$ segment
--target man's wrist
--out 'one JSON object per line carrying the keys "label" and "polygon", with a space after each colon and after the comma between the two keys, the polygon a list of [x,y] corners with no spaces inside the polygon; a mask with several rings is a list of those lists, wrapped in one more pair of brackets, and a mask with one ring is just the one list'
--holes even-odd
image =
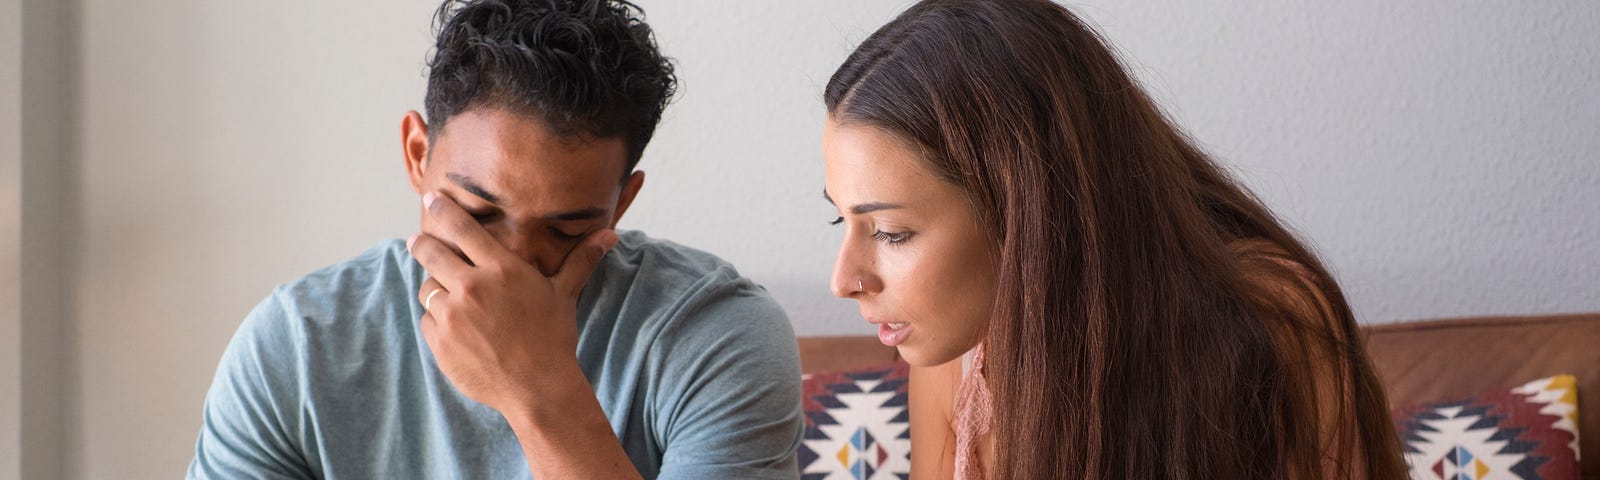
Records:
{"label": "man's wrist", "polygon": [[533,376],[534,380],[508,405],[500,409],[502,414],[513,427],[531,427],[538,428],[580,409],[585,403],[597,403],[592,388],[574,357],[540,363],[545,366],[540,372]]}
{"label": "man's wrist", "polygon": [[501,411],[521,444],[530,466],[536,477],[556,476],[562,478],[639,478],[617,439],[588,381],[575,361],[553,365],[541,382],[539,392],[513,408]]}

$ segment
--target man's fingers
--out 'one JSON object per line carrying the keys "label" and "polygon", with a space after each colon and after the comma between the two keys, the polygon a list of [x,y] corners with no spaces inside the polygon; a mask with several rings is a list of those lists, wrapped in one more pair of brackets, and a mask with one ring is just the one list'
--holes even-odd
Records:
{"label": "man's fingers", "polygon": [[419,320],[419,328],[425,342],[428,346],[430,350],[434,351],[437,357],[438,344],[436,345],[439,325],[431,313],[424,313]]}
{"label": "man's fingers", "polygon": [[[419,233],[411,238],[408,244],[408,248],[413,256],[430,275],[430,281],[435,281],[448,290],[462,290],[461,282],[470,272],[472,267],[453,250],[438,239],[426,233]],[[420,292],[422,296],[428,292]]]}
{"label": "man's fingers", "polygon": [[417,293],[418,302],[424,306],[424,310],[431,312],[435,310],[438,306],[442,306],[445,298],[450,292],[441,284],[431,276],[423,282]]}
{"label": "man's fingers", "polygon": [[424,223],[424,230],[434,230],[429,232],[445,243],[458,247],[470,264],[478,264],[488,261],[497,261],[504,258],[509,253],[479,223],[448,195],[436,191],[423,194],[424,213],[430,221]]}
{"label": "man's fingers", "polygon": [[552,278],[557,289],[574,299],[578,297],[593,271],[604,256],[618,241],[616,233],[609,229],[601,229],[590,234],[566,257],[560,269]]}

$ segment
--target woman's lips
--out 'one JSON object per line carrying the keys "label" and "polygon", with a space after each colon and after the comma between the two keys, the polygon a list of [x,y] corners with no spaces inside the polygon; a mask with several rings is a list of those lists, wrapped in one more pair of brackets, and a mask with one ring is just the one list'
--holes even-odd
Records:
{"label": "woman's lips", "polygon": [[909,323],[899,322],[888,322],[884,323],[879,323],[878,337],[883,344],[887,346],[894,347],[905,341],[911,329]]}

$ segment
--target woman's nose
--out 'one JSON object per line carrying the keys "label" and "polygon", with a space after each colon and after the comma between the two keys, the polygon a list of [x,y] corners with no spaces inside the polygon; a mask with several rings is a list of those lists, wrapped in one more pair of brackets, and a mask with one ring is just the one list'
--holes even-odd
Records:
{"label": "woman's nose", "polygon": [[842,298],[854,298],[858,295],[865,292],[864,280],[868,275],[862,261],[848,243],[842,244],[830,281],[830,289],[835,296]]}

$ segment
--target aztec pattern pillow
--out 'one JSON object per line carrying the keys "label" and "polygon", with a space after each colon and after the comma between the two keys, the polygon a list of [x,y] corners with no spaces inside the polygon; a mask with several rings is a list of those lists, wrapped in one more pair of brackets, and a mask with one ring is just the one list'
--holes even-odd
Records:
{"label": "aztec pattern pillow", "polygon": [[1578,479],[1578,419],[1575,378],[1569,374],[1531,381],[1519,387],[1482,393],[1462,400],[1413,406],[1395,411],[1394,415],[1413,480],[1544,479],[1549,480]]}
{"label": "aztec pattern pillow", "polygon": [[909,365],[902,362],[882,366],[809,375],[803,378],[803,407],[806,425],[804,438],[798,452],[800,473],[803,480],[831,480],[908,479],[910,467],[909,419],[907,410]]}

